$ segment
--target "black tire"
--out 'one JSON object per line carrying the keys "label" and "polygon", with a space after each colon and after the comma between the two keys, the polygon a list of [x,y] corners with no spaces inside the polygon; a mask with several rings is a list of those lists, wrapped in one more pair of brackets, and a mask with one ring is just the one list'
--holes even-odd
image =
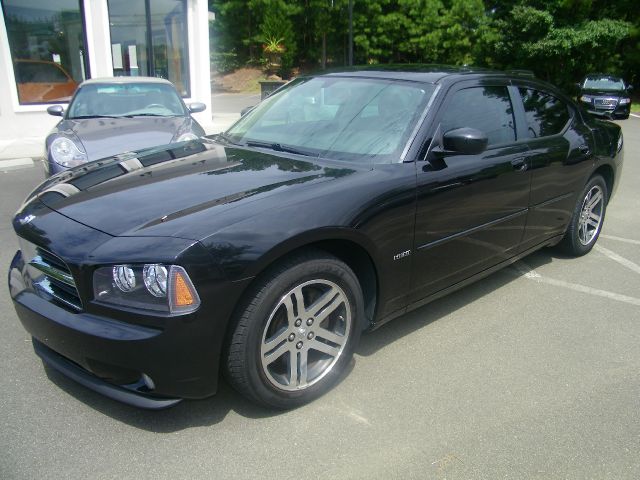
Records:
{"label": "black tire", "polygon": [[[562,240],[558,245],[559,249],[565,253],[572,256],[580,256],[584,255],[590,251],[598,240],[605,218],[606,208],[608,201],[608,192],[606,183],[603,177],[599,175],[593,175],[585,186],[578,197],[569,225]],[[597,191],[601,192],[602,196],[601,201],[601,209],[598,211],[600,219],[597,227],[592,225],[585,227],[581,221],[587,202],[587,197]],[[582,228],[592,228],[587,235]]]}
{"label": "black tire", "polygon": [[[230,329],[225,356],[225,373],[228,380],[237,391],[252,401],[265,406],[280,409],[294,408],[314,400],[335,385],[350,362],[362,332],[364,307],[362,291],[356,276],[348,266],[337,258],[322,251],[311,250],[291,257],[268,271],[247,294]],[[294,292],[302,292],[304,312],[299,309]],[[316,314],[311,314],[313,304],[316,311],[327,298],[334,298]],[[276,338],[273,359],[271,353],[263,353],[271,348],[269,338]],[[333,354],[321,352],[316,349],[326,343]],[[339,339],[336,343],[326,340],[322,331]],[[312,371],[321,372],[311,381]],[[304,384],[301,364],[304,355],[304,364]],[[325,319],[320,319],[328,310],[332,310]],[[282,349],[288,349],[278,356],[274,356]],[[295,362],[293,369],[290,362]]]}

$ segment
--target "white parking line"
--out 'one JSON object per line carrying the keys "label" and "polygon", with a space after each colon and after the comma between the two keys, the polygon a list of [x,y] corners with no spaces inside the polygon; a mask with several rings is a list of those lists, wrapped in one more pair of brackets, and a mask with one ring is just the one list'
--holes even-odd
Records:
{"label": "white parking line", "polygon": [[630,115],[637,118],[640,118],[640,115],[635,114],[631,113]]}
{"label": "white parking line", "polygon": [[640,306],[640,298],[632,297],[612,292],[593,288],[560,280],[558,280],[542,276],[522,261],[518,261],[512,266],[526,278],[537,282],[565,288],[575,291],[605,298],[637,306]]}
{"label": "white parking line", "polygon": [[621,237],[603,234],[602,235],[601,233],[600,238],[602,238],[623,242],[638,245],[640,245],[640,240],[630,239],[625,238]]}
{"label": "white parking line", "polygon": [[610,259],[616,262],[633,271],[638,274],[640,274],[640,266],[633,262],[619,255],[618,254],[599,245],[595,245],[594,249],[608,257]]}

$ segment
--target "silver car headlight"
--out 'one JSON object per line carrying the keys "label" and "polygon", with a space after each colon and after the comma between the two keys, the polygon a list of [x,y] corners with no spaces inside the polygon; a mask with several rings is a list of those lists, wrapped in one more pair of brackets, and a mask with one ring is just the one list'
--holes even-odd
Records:
{"label": "silver car headlight", "polygon": [[582,95],[580,99],[581,101],[587,103],[591,103],[593,97],[588,95]]}
{"label": "silver car headlight", "polygon": [[631,99],[629,98],[621,98],[619,102],[620,105],[625,105],[630,103],[631,101]]}
{"label": "silver car headlight", "polygon": [[152,264],[136,265],[122,264],[98,268],[93,274],[94,299],[99,302],[116,307],[123,307],[172,314],[186,314],[197,310],[200,305],[200,298],[187,273],[182,267],[175,265]]}
{"label": "silver car headlight", "polygon": [[70,168],[88,162],[88,157],[83,147],[68,137],[57,137],[51,144],[49,148],[51,156],[56,163],[66,168]]}

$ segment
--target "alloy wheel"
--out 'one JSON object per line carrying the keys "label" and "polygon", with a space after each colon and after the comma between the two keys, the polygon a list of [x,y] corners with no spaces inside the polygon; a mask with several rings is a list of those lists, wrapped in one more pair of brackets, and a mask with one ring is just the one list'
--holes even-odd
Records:
{"label": "alloy wheel", "polygon": [[578,224],[578,239],[582,245],[589,245],[597,235],[601,227],[602,221],[604,202],[604,193],[599,185],[594,185],[587,193],[583,201]]}
{"label": "alloy wheel", "polygon": [[318,382],[331,371],[342,354],[348,342],[351,322],[351,307],[347,294],[336,284],[326,279],[315,279],[295,286],[282,297],[272,312],[267,322],[262,335],[260,358],[263,372],[274,387],[287,391],[303,390]]}

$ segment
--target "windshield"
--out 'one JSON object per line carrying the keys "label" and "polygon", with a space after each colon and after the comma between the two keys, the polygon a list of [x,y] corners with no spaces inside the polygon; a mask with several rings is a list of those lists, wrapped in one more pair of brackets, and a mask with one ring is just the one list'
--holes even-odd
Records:
{"label": "windshield", "polygon": [[370,161],[378,163],[397,161],[435,89],[433,85],[429,84],[356,78],[320,77],[302,80],[266,99],[229,129],[225,136],[229,141],[243,145],[268,147],[279,150],[350,161]]}
{"label": "windshield", "polygon": [[76,94],[69,107],[67,118],[118,117],[141,116],[185,116],[185,110],[182,102],[175,89],[170,85],[154,83],[126,83],[122,84],[90,84],[82,86]]}
{"label": "windshield", "polygon": [[590,77],[586,78],[584,84],[583,88],[588,89],[615,90],[621,90],[625,88],[624,84],[622,80],[614,77],[602,76],[604,77]]}

